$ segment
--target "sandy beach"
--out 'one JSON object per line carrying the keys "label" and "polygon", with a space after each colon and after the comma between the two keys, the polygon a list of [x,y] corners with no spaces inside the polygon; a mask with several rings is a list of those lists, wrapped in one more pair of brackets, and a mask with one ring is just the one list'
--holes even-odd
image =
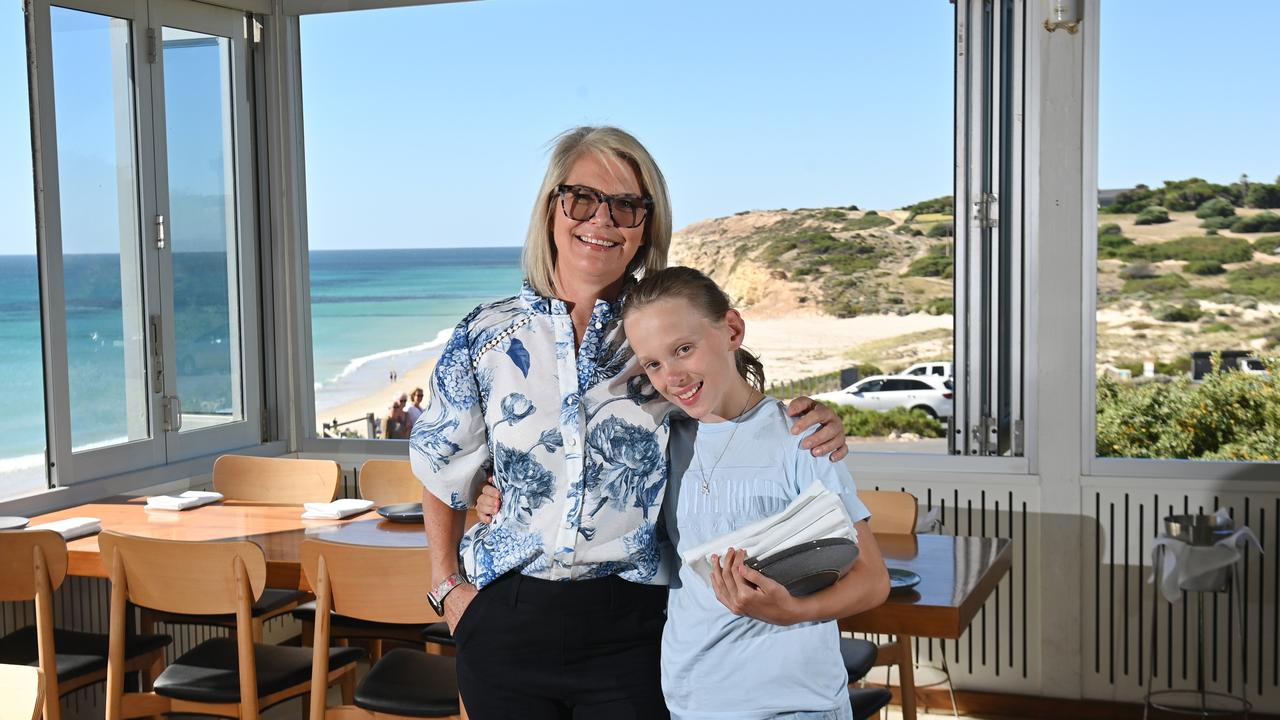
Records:
{"label": "sandy beach", "polygon": [[[871,315],[848,318],[809,315],[785,317],[757,317],[747,314],[746,346],[762,358],[769,382],[783,382],[836,371],[861,362],[882,362],[887,349],[893,357],[914,357],[922,359],[949,358],[950,344],[937,336],[949,335],[953,321],[951,316],[918,313],[909,315]],[[380,390],[365,397],[320,411],[317,415],[317,433],[324,422],[356,420],[371,412],[380,422],[396,392],[409,392],[415,387],[427,388],[435,360],[430,359],[398,375],[397,381],[387,381]],[[357,422],[342,427],[364,438],[367,423]]]}

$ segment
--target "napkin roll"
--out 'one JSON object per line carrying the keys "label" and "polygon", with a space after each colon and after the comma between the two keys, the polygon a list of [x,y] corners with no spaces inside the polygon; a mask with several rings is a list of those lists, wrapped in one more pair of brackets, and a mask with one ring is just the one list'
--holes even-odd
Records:
{"label": "napkin roll", "polygon": [[30,526],[28,530],[51,530],[57,532],[67,541],[101,532],[101,519],[91,517],[73,517],[61,520]]}
{"label": "napkin roll", "polygon": [[213,503],[223,499],[223,495],[217,492],[207,491],[188,491],[172,496],[168,495],[152,496],[148,498],[146,507],[150,509],[180,511]]}

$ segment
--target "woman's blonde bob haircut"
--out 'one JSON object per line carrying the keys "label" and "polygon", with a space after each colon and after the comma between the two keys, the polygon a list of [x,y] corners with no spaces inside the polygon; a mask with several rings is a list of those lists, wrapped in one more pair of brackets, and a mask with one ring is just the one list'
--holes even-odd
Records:
{"label": "woman's blonde bob haircut", "polygon": [[653,203],[644,224],[644,243],[626,269],[628,274],[660,270],[666,266],[672,230],[672,218],[668,192],[664,177],[650,154],[636,138],[621,129],[607,126],[583,126],[568,130],[556,139],[547,170],[534,206],[522,256],[523,269],[527,281],[538,294],[547,297],[558,297],[555,275],[556,251],[553,235],[554,213],[560,210],[554,191],[557,185],[564,183],[573,164],[586,152],[615,157],[629,164],[640,180],[643,192],[651,198]]}

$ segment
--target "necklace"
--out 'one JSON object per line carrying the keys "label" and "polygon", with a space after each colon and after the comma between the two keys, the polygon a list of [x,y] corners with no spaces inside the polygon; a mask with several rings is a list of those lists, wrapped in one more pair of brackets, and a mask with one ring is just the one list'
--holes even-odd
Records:
{"label": "necklace", "polygon": [[[709,470],[707,470],[705,465],[697,451],[696,440],[694,446],[694,455],[698,462],[702,475],[700,490],[703,495],[710,495],[710,481],[714,471],[727,452],[740,424],[735,422],[734,426],[725,445]],[[752,401],[756,392],[752,390],[748,395],[747,402],[740,413],[730,420],[737,421],[753,405]]]}

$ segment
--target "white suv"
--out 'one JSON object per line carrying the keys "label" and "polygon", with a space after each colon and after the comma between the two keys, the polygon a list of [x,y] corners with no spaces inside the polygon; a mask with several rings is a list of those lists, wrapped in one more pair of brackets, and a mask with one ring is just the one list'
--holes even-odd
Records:
{"label": "white suv", "polygon": [[903,376],[934,376],[946,379],[952,378],[954,373],[953,368],[953,363],[950,361],[939,361],[935,362],[927,362],[914,364],[897,375]]}
{"label": "white suv", "polygon": [[949,418],[953,411],[954,394],[948,380],[934,375],[909,376],[890,376],[878,375],[866,378],[842,390],[814,395],[814,399],[866,410],[886,411],[899,407],[920,410],[935,418]]}

